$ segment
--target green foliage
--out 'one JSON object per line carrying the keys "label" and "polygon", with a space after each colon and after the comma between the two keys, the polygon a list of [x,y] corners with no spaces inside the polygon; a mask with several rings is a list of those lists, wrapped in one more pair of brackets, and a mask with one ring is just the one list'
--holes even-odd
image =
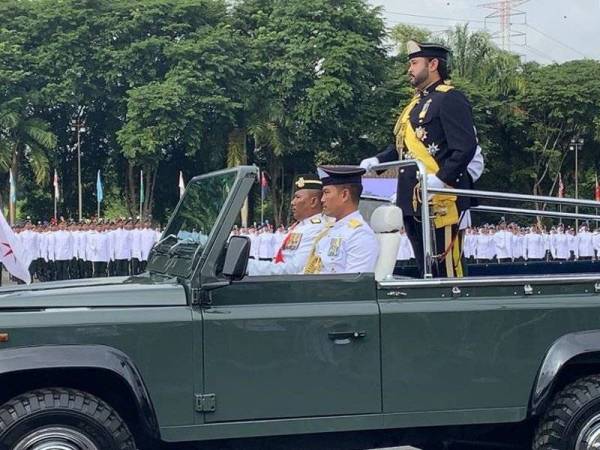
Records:
{"label": "green foliage", "polygon": [[[444,36],[432,36],[430,31],[400,24],[386,34],[380,11],[365,0],[236,0],[63,0],[7,0],[0,3],[0,169],[4,199],[8,192],[8,167],[15,167],[21,214],[47,219],[53,211],[51,173],[57,168],[64,196],[59,205],[61,215],[77,216],[77,178],[76,137],[68,123],[81,110],[87,127],[81,138],[84,216],[96,214],[95,187],[96,172],[101,169],[106,192],[103,216],[138,216],[140,170],[145,173],[144,215],[164,221],[177,202],[179,170],[187,180],[200,173],[237,164],[257,164],[268,172],[271,183],[266,216],[277,223],[288,216],[289,193],[294,175],[313,170],[317,163],[356,163],[390,143],[396,115],[413,93],[406,78],[406,40],[440,40],[453,49],[453,82],[469,96],[488,168],[481,181],[482,188],[547,194],[555,190],[557,174],[562,172],[568,194],[572,194],[574,154],[566,151],[571,137],[583,137],[586,141],[580,155],[582,195],[590,196],[599,162],[600,122],[600,62],[588,60],[548,66],[522,63],[516,55],[499,50],[486,34],[459,27]],[[260,208],[256,208],[249,221],[259,220]],[[249,200],[258,206],[257,194]]]}

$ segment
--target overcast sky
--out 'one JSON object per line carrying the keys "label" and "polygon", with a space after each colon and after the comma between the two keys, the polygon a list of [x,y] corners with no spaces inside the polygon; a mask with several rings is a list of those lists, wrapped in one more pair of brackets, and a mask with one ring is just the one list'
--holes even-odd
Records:
{"label": "overcast sky", "polygon": [[[515,8],[527,14],[512,17],[512,34],[523,33],[527,36],[512,36],[511,50],[524,56],[525,60],[533,60],[546,64],[554,61],[559,62],[587,57],[600,60],[600,0],[531,0]],[[399,23],[412,24],[440,32],[457,24],[469,23],[472,29],[484,29],[486,16],[494,11],[478,6],[485,3],[500,3],[496,0],[369,0],[372,4],[381,6],[385,9],[383,14],[389,27]],[[488,19],[488,29],[491,33],[499,31],[499,18]]]}

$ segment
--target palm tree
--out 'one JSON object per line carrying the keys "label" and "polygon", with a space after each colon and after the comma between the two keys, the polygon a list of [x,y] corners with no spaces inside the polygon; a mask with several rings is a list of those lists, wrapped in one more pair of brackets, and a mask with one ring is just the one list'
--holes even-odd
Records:
{"label": "palm tree", "polygon": [[521,64],[519,56],[515,54],[501,50],[494,44],[489,34],[482,32],[470,32],[467,25],[459,25],[447,35],[446,43],[452,50],[452,70],[453,74],[482,86],[489,86],[494,94],[504,97],[509,95],[523,92],[524,86],[524,79],[522,75]]}
{"label": "palm tree", "polygon": [[0,170],[8,171],[12,170],[15,185],[17,184],[21,167],[25,163],[30,165],[37,183],[42,184],[49,180],[49,164],[48,151],[54,149],[57,143],[56,135],[51,131],[48,123],[38,118],[32,116],[31,107],[23,98],[15,98],[0,106]]}

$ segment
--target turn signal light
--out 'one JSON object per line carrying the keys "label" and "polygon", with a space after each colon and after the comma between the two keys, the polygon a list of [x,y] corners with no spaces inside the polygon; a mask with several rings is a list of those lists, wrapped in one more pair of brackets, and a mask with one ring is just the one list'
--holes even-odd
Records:
{"label": "turn signal light", "polygon": [[9,340],[9,334],[7,333],[0,333],[0,343],[8,342]]}

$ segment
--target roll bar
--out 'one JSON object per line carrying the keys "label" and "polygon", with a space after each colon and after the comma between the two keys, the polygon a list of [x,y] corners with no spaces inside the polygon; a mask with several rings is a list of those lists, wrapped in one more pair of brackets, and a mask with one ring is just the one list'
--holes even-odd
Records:
{"label": "roll bar", "polygon": [[[427,199],[430,193],[470,197],[482,199],[492,199],[523,202],[531,202],[572,206],[600,208],[600,202],[588,200],[519,194],[489,191],[442,188],[429,188],[427,184],[426,170],[424,164],[417,160],[409,159],[402,160],[379,164],[371,168],[372,171],[384,171],[392,168],[412,166],[417,166],[417,180],[420,184],[421,198]],[[552,217],[559,218],[594,220],[600,220],[600,215],[546,211],[534,209],[513,208],[481,205],[469,208],[471,211],[490,213],[490,212],[520,215]],[[424,201],[421,205],[421,219],[424,249],[424,278],[432,278],[432,259],[431,228],[428,202]]]}

